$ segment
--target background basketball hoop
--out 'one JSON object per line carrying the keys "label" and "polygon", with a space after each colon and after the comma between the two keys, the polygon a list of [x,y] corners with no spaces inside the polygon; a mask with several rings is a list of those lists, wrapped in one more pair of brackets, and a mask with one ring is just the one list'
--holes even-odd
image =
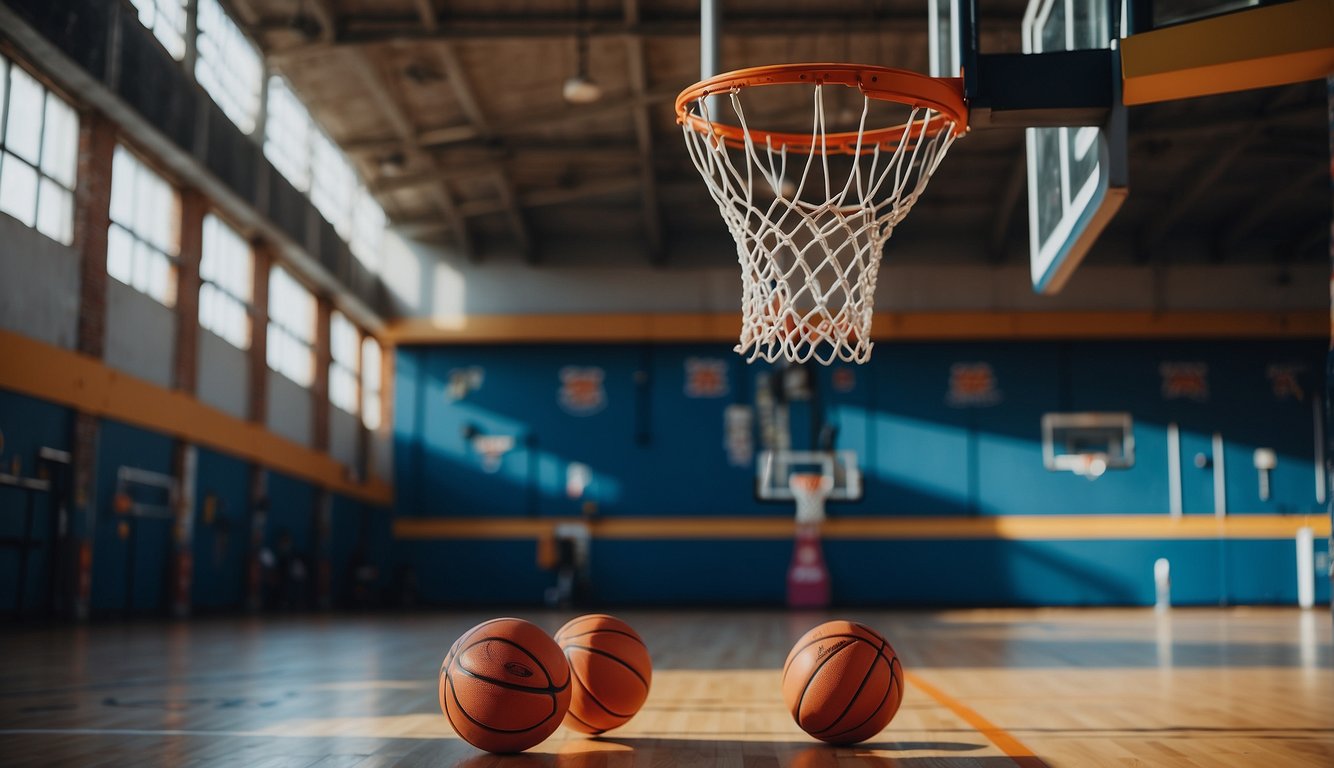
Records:
{"label": "background basketball hoop", "polygon": [[499,470],[504,455],[514,448],[514,437],[509,435],[479,435],[472,436],[471,440],[473,449],[481,458],[482,467],[485,472],[493,473]]}

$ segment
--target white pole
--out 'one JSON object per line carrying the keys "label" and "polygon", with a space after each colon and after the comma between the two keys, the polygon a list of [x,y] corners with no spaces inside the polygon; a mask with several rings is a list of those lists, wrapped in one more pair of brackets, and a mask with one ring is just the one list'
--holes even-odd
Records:
{"label": "white pole", "polygon": [[1215,432],[1212,439],[1213,467],[1213,480],[1215,515],[1220,518],[1227,516],[1226,485],[1224,457],[1224,443],[1221,433]]}
{"label": "white pole", "polygon": [[1307,525],[1298,529],[1296,536],[1296,554],[1298,605],[1305,610],[1314,606],[1315,587],[1314,547],[1313,530]]}
{"label": "white pole", "polygon": [[[700,49],[701,81],[719,74],[722,26],[722,0],[701,0],[701,42]],[[718,96],[710,96],[706,101],[710,121],[718,122],[723,118],[720,112],[722,101]]]}
{"label": "white pole", "polygon": [[1325,459],[1323,399],[1319,397],[1312,397],[1314,433],[1314,466],[1316,501],[1323,505],[1326,501],[1327,481],[1325,467]]}
{"label": "white pole", "polygon": [[1156,596],[1155,609],[1159,611],[1165,611],[1171,607],[1170,562],[1165,558],[1160,558],[1155,561],[1153,570]]}
{"label": "white pole", "polygon": [[1167,425],[1169,496],[1169,505],[1171,517],[1179,518],[1183,515],[1182,502],[1182,483],[1181,468],[1180,435],[1179,427],[1174,421]]}

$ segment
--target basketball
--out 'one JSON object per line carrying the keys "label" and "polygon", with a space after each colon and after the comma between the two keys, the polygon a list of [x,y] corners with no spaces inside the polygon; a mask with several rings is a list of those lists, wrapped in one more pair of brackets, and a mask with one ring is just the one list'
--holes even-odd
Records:
{"label": "basketball", "polygon": [[647,697],[651,684],[652,668],[648,650],[639,635],[626,623],[610,615],[592,614],[573,619],[558,631],[555,638],[568,659],[572,680],[572,695],[565,724],[574,730],[590,734],[599,734],[627,723],[641,708]]}
{"label": "basketball", "polygon": [[439,679],[439,696],[441,708],[458,735],[473,746],[494,753],[520,752],[540,743],[556,730],[570,705],[570,669],[560,648],[542,629],[524,620],[513,618],[500,618],[484,622],[464,633],[451,647],[442,664]]}
{"label": "basketball", "polygon": [[782,687],[785,704],[799,726],[815,738],[834,744],[850,744],[870,739],[888,724],[897,712],[903,696],[903,675],[901,665],[892,647],[884,637],[862,624],[846,621],[831,621],[816,627],[801,637],[790,652],[783,668]]}

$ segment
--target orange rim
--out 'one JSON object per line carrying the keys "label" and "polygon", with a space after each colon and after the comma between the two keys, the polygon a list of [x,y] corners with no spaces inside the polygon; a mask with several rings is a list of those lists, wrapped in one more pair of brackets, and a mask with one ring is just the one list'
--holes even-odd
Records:
{"label": "orange rim", "polygon": [[[747,131],[739,126],[710,122],[689,112],[690,105],[709,96],[732,93],[744,88],[783,85],[837,84],[858,89],[869,98],[933,110],[936,114],[927,123],[924,135],[930,137],[948,129],[957,136],[967,131],[967,111],[961,78],[934,78],[911,71],[868,65],[829,63],[805,63],[753,67],[722,74],[694,84],[679,93],[675,104],[677,122],[698,133],[719,137],[728,147],[744,148]],[[860,135],[855,131],[826,134],[822,142],[813,142],[811,135],[750,128],[750,139],[760,145],[786,146],[793,151],[808,152],[818,144],[829,154],[854,154],[861,153],[898,146],[909,126],[905,124],[863,131]]]}

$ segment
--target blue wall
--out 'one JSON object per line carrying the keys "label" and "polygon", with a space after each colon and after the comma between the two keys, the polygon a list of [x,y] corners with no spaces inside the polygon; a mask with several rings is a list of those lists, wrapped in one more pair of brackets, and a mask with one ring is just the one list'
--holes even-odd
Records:
{"label": "blue wall", "polygon": [[[128,467],[171,475],[173,438],[106,419],[100,423],[92,500],[95,506],[91,608],[95,616],[160,615],[168,609],[172,560],[172,522],[168,519],[117,514],[114,503],[119,468]],[[253,516],[249,501],[250,466],[242,460],[204,448],[198,450],[194,522],[192,604],[198,612],[241,610],[245,604]],[[371,563],[377,575],[369,602],[376,602],[391,577],[391,519],[387,510],[334,495],[330,547],[334,606],[351,604],[350,570],[354,564]],[[24,476],[33,476],[39,447],[70,451],[74,417],[71,410],[35,399],[0,390],[0,472],[8,472],[17,456]],[[52,593],[53,583],[72,574],[72,556],[68,542],[52,544],[53,516],[49,493],[34,494],[32,536],[38,546],[30,548],[23,587],[23,616],[45,615],[60,598]],[[282,529],[291,533],[295,551],[311,566],[312,586],[315,573],[315,489],[310,484],[269,472],[269,501],[263,545],[273,548]],[[16,614],[21,540],[28,496],[16,489],[0,485],[0,617]],[[76,514],[70,521],[76,532],[82,529],[83,517]],[[60,570],[53,568],[54,553],[61,553]]]}
{"label": "blue wall", "polygon": [[[1177,342],[880,344],[866,366],[810,367],[818,382],[816,399],[791,404],[794,448],[813,441],[812,415],[839,427],[838,448],[858,450],[867,486],[863,502],[830,506],[831,516],[973,516],[1168,513],[1167,424],[1176,422],[1182,434],[1184,504],[1187,514],[1214,514],[1212,472],[1191,463],[1195,452],[1208,453],[1215,430],[1225,437],[1229,514],[1322,513],[1316,500],[1312,398],[1322,392],[1322,342]],[[405,517],[549,517],[578,515],[586,499],[605,517],[788,515],[790,506],[761,503],[753,497],[753,468],[729,465],[724,446],[723,409],[731,403],[754,404],[757,377],[770,367],[747,364],[725,345],[547,345],[541,346],[400,348],[396,362],[395,436],[397,515]],[[863,604],[1130,604],[1153,602],[1152,562],[1162,556],[1173,562],[1174,596],[1179,603],[1290,602],[1295,599],[1294,544],[1290,541],[950,541],[831,541],[826,544],[838,602]],[[780,541],[594,541],[591,565],[596,598],[609,603],[781,603],[791,543]],[[533,540],[400,541],[399,560],[417,570],[423,599],[439,602],[537,602],[553,576],[537,567]],[[1134,417],[1136,466],[1090,481],[1043,466],[1040,420],[1049,411],[1129,411]],[[560,404],[562,369],[599,367],[604,373],[602,402],[585,414]],[[684,391],[687,358],[724,360],[729,386],[720,398],[688,398]],[[985,362],[994,375],[994,389],[974,403],[950,401],[951,366]],[[516,446],[490,474],[465,437],[469,429],[515,436]],[[1164,363],[1203,363],[1205,391],[1168,393],[1164,385]],[[1260,499],[1252,455],[1256,447],[1274,448],[1279,457],[1267,502]],[[582,501],[565,497],[565,469],[571,461],[591,466],[595,481]],[[469,368],[482,371],[481,386],[456,400],[449,383]]]}
{"label": "blue wall", "polygon": [[251,519],[248,500],[249,468],[246,462],[205,449],[199,449],[197,458],[196,505],[193,550],[194,574],[192,588],[192,601],[196,608],[204,611],[239,607],[244,603],[250,538]]}
{"label": "blue wall", "polygon": [[[54,511],[49,493],[35,493],[0,485],[0,559],[0,615],[11,615],[18,611],[19,574],[21,557],[20,546],[27,526],[30,544],[23,580],[22,612],[26,615],[40,613],[50,599],[50,591],[59,575],[52,573],[56,551]],[[73,416],[67,409],[20,395],[0,391],[0,471],[8,474],[15,468],[13,461],[18,458],[20,475],[31,478],[36,472],[38,450],[43,447],[69,451]]]}

